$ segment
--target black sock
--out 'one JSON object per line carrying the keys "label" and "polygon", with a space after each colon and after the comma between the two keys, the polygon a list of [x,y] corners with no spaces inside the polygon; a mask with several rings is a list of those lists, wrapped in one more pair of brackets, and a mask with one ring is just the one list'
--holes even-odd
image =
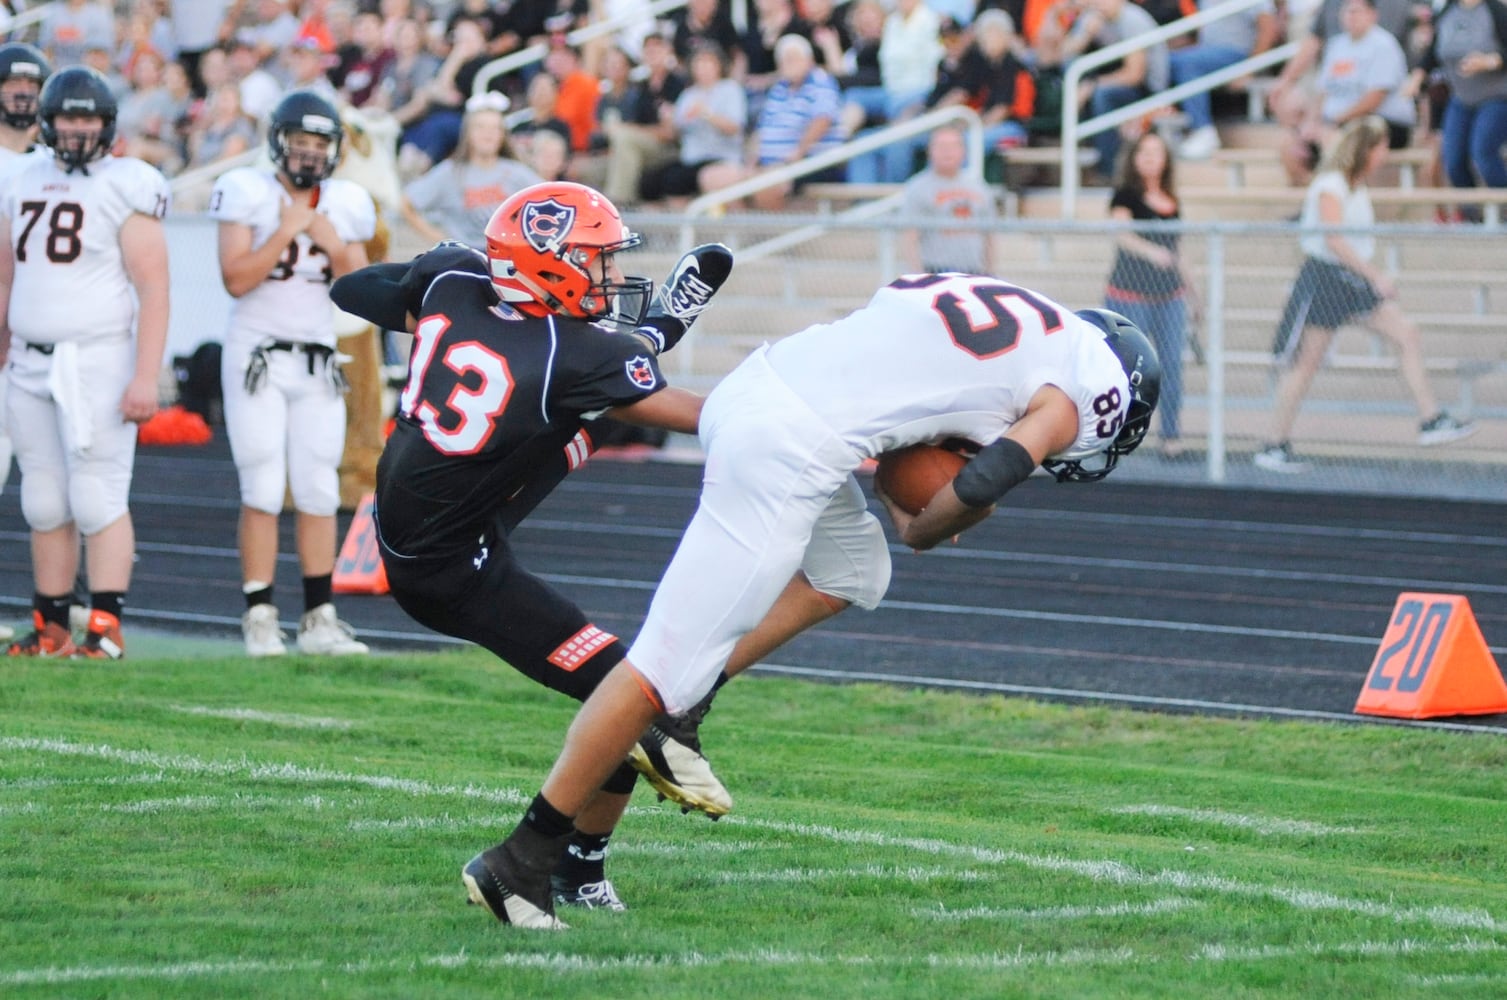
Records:
{"label": "black sock", "polygon": [[544,837],[553,839],[567,835],[574,829],[572,819],[557,810],[546,800],[541,792],[535,796],[527,810],[520,825],[538,833]]}
{"label": "black sock", "polygon": [[110,614],[119,620],[122,613],[125,596],[125,592],[91,592],[91,608],[96,611],[102,611]]}
{"label": "black sock", "polygon": [[65,629],[70,627],[69,613],[73,602],[73,596],[71,592],[58,596],[49,596],[38,593],[34,593],[33,604],[34,609],[40,613],[44,622],[55,624]]}
{"label": "black sock", "polygon": [[273,584],[244,593],[246,607],[249,609],[261,604],[274,604],[273,593]]}
{"label": "black sock", "polygon": [[571,835],[565,852],[555,873],[572,887],[603,881],[605,877],[604,864],[611,833],[601,834],[588,834],[575,829]]}
{"label": "black sock", "polygon": [[304,606],[305,613],[332,601],[332,573],[319,576],[303,576]]}

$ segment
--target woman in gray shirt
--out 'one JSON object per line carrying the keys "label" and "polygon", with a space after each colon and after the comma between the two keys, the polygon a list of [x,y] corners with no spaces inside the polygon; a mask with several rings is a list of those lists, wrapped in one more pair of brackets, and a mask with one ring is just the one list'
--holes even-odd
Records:
{"label": "woman in gray shirt", "polygon": [[1436,17],[1433,41],[1419,69],[1414,72],[1414,89],[1429,73],[1439,69],[1451,92],[1443,117],[1441,142],[1444,167],[1452,187],[1469,188],[1480,183],[1492,188],[1507,188],[1507,170],[1500,150],[1507,141],[1507,34],[1507,5],[1500,0],[1451,0]]}

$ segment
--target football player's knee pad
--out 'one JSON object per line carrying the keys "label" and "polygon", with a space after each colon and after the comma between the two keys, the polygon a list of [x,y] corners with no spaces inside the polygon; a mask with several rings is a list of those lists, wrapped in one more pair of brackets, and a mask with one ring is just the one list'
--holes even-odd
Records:
{"label": "football player's knee pad", "polygon": [[37,532],[48,532],[61,527],[72,520],[65,471],[60,467],[54,471],[46,472],[31,469],[21,480],[21,507],[24,519],[31,530]]}
{"label": "football player's knee pad", "polygon": [[859,522],[837,526],[837,530],[824,530],[822,525],[814,532],[801,568],[814,588],[820,592],[869,610],[878,606],[888,588],[892,570],[888,546],[880,523],[873,515],[865,513]]}
{"label": "football player's knee pad", "polygon": [[299,512],[317,516],[333,516],[339,508],[339,480],[337,471],[333,466],[316,470],[290,469],[289,485],[295,507]]}
{"label": "football player's knee pad", "polygon": [[280,457],[270,455],[267,459],[245,464],[237,464],[240,485],[241,504],[247,508],[275,515],[282,511],[287,487],[285,472]]}
{"label": "football player's knee pad", "polygon": [[82,535],[91,536],[103,530],[128,513],[129,474],[108,466],[102,467],[87,464],[76,470],[69,484],[69,505],[73,519]]}

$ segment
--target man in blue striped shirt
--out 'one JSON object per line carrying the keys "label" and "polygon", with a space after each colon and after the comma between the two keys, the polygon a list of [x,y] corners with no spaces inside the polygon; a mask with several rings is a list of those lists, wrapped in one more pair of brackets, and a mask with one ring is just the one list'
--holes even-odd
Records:
{"label": "man in blue striped shirt", "polygon": [[[795,162],[838,145],[845,139],[840,125],[841,93],[836,80],[824,70],[817,67],[810,41],[798,35],[785,35],[776,42],[775,51],[778,79],[768,92],[755,129],[757,167],[764,169]],[[794,186],[812,181],[841,181],[844,177],[843,167],[839,165],[797,179],[794,185],[788,183],[764,189],[752,196],[756,208],[776,211],[783,207]]]}

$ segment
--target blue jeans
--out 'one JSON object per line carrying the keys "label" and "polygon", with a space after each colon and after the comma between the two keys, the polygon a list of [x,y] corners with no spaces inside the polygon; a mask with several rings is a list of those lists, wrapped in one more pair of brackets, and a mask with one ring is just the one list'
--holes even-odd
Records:
{"label": "blue jeans", "polygon": [[[1130,104],[1148,95],[1144,87],[1108,85],[1096,87],[1088,103],[1088,118],[1096,117]],[[1098,170],[1107,176],[1112,176],[1121,142],[1119,131],[1120,125],[1094,135],[1091,140],[1099,154]]]}
{"label": "blue jeans", "polygon": [[1118,297],[1110,290],[1105,299],[1106,307],[1120,313],[1137,325],[1151,340],[1161,362],[1162,372],[1159,400],[1156,410],[1161,437],[1166,441],[1180,438],[1180,411],[1182,403],[1182,356],[1186,338],[1186,308],[1183,298],[1158,301],[1137,300]]}
{"label": "blue jeans", "polygon": [[1451,96],[1445,110],[1442,129],[1442,156],[1446,173],[1452,186],[1465,188],[1477,186],[1477,176],[1480,183],[1490,188],[1507,188],[1507,171],[1501,151],[1507,140],[1507,100],[1499,99],[1485,101],[1472,109]]}
{"label": "blue jeans", "polygon": [[[1170,50],[1171,81],[1173,85],[1179,85],[1232,65],[1244,59],[1247,54],[1239,49],[1226,46],[1196,44],[1192,46]],[[1187,116],[1190,129],[1205,127],[1213,125],[1210,91],[1206,91],[1184,98],[1181,108]]]}

